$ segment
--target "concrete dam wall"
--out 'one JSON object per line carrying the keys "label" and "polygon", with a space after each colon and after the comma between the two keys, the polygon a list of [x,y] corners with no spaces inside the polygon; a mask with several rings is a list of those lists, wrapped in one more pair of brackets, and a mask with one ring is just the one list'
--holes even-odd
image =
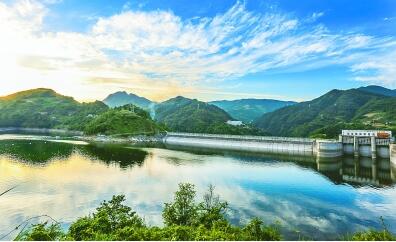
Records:
{"label": "concrete dam wall", "polygon": [[163,139],[163,143],[168,146],[189,147],[211,149],[216,149],[249,152],[274,154],[285,155],[308,156],[316,156],[324,158],[332,158],[341,157],[343,154],[343,150],[342,143],[334,141],[307,139],[309,138],[297,138],[275,137],[249,136],[227,135],[199,134],[185,133],[168,133]]}

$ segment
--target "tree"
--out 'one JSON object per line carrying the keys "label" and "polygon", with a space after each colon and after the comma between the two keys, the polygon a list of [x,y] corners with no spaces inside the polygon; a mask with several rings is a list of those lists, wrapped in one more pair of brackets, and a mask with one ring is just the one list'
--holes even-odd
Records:
{"label": "tree", "polygon": [[115,196],[109,201],[102,202],[100,207],[97,208],[95,213],[91,216],[84,217],[79,219],[71,225],[69,232],[70,236],[77,240],[101,240],[105,239],[118,240],[115,236],[121,230],[128,227],[138,228],[145,227],[143,220],[129,207],[122,204],[125,200],[125,196],[119,195],[120,196]]}
{"label": "tree", "polygon": [[175,194],[173,203],[165,203],[165,207],[163,213],[163,217],[165,224],[169,226],[172,225],[193,225],[196,219],[198,210],[197,206],[195,203],[195,198],[196,192],[193,185],[188,183],[179,183],[179,190]]}
{"label": "tree", "polygon": [[211,228],[212,227],[214,222],[221,221],[225,221],[225,214],[227,207],[228,209],[228,204],[229,203],[220,201],[220,197],[214,193],[214,191],[215,187],[213,185],[209,185],[208,190],[204,195],[203,198],[203,202],[201,202],[198,206],[199,212],[198,221],[199,219],[199,224],[203,225],[207,228]]}

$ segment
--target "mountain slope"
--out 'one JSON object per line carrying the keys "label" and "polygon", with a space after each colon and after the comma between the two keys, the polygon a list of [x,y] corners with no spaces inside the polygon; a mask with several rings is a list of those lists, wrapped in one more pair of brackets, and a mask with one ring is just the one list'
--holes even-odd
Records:
{"label": "mountain slope", "polygon": [[25,127],[48,128],[67,128],[75,130],[81,130],[85,124],[87,122],[94,116],[108,109],[106,105],[101,102],[87,103],[80,103],[74,100],[73,98],[60,95],[52,90],[40,88],[16,93],[5,97],[0,97],[0,127]]}
{"label": "mountain slope", "polygon": [[297,102],[286,101],[282,101],[269,99],[241,99],[239,100],[235,100],[229,101],[225,100],[209,102],[211,104],[215,105],[224,110],[228,113],[234,118],[238,120],[242,121],[246,123],[249,123],[266,113],[271,112],[283,107],[293,105]]}
{"label": "mountain slope", "polygon": [[155,112],[155,119],[163,123],[168,127],[173,130],[181,131],[186,132],[204,132],[207,126],[212,125],[216,123],[224,123],[227,121],[232,119],[225,111],[213,105],[179,96],[166,101],[156,105]]}
{"label": "mountain slope", "polygon": [[117,92],[112,94],[111,94],[104,99],[103,102],[110,107],[116,107],[123,106],[128,104],[132,104],[141,108],[148,110],[152,104],[155,104],[153,102],[143,97],[141,97],[131,93],[121,92]]}
{"label": "mountain slope", "polygon": [[379,86],[372,85],[370,86],[362,87],[358,88],[358,90],[367,92],[382,95],[392,97],[396,97],[396,89],[394,90],[393,90]]}
{"label": "mountain slope", "polygon": [[263,134],[260,131],[249,126],[234,126],[226,124],[227,120],[232,120],[231,116],[223,110],[216,106],[196,100],[186,98],[179,96],[180,97],[173,98],[162,103],[156,105],[155,112],[156,113],[155,117],[157,121],[165,124],[170,131],[186,132],[209,133],[238,134]]}
{"label": "mountain slope", "polygon": [[99,101],[91,103],[80,103],[69,97],[63,96],[49,89],[43,89],[41,88],[20,92],[4,97],[0,97],[0,127],[45,128],[57,128],[83,131],[89,134],[96,134],[100,133],[107,134],[153,134],[160,130],[159,126],[152,120],[147,112],[131,104],[121,107],[113,109],[109,109],[105,104]]}
{"label": "mountain slope", "polygon": [[[333,90],[322,96],[314,100],[297,104],[293,106],[282,108],[273,112],[265,114],[254,122],[256,126],[274,135],[287,136],[300,136],[335,137],[342,128],[374,128],[378,127],[385,128],[394,129],[393,122],[396,121],[396,117],[392,115],[391,111],[392,107],[396,107],[396,99],[355,89],[351,89],[345,91],[337,90]],[[373,117],[374,113],[380,115],[381,119],[377,119],[377,124]]]}

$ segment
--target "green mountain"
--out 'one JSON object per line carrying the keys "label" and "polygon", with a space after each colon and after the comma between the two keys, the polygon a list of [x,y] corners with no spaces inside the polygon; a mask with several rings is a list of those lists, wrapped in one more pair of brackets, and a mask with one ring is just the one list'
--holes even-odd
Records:
{"label": "green mountain", "polygon": [[387,129],[396,130],[396,98],[376,94],[356,89],[344,90],[333,90],[322,96],[314,100],[279,109],[273,112],[265,114],[255,121],[255,125],[265,131],[273,135],[286,136],[308,136],[328,138],[334,138],[340,133],[341,129]]}
{"label": "green mountain", "polygon": [[185,132],[210,133],[235,134],[255,134],[260,135],[262,132],[250,126],[233,126],[225,123],[229,120],[233,120],[233,118],[226,112],[217,106],[202,102],[195,99],[190,99],[179,96],[178,97],[170,99],[155,106],[155,119],[159,122],[164,124],[170,131]]}
{"label": "green mountain", "polygon": [[278,109],[286,106],[290,106],[296,104],[296,102],[288,101],[283,101],[268,99],[242,99],[238,100],[234,100],[230,101],[225,100],[209,102],[212,104],[224,110],[232,116],[232,117],[245,123],[250,123],[266,113],[274,111]]}
{"label": "green mountain", "polygon": [[392,90],[392,89],[385,88],[381,86],[371,85],[372,86],[361,87],[357,89],[359,90],[371,93],[387,96],[394,97],[396,97],[396,89]]}
{"label": "green mountain", "polygon": [[60,95],[52,90],[40,88],[41,89],[36,89],[24,91],[0,98],[0,127],[19,127],[52,128],[64,128],[76,130],[82,130],[86,122],[88,122],[96,115],[108,109],[106,105],[99,101],[91,103],[80,103],[74,100],[73,98]]}
{"label": "green mountain", "polygon": [[130,93],[129,94],[124,91],[125,92],[118,92],[111,94],[104,99],[103,102],[110,107],[118,107],[123,106],[127,104],[132,104],[141,108],[148,110],[155,103],[143,97],[138,96],[134,94]]}
{"label": "green mountain", "polygon": [[16,93],[5,97],[0,97],[0,127],[42,128],[56,128],[72,130],[84,131],[89,134],[95,134],[99,133],[110,134],[123,134],[127,133],[134,134],[151,134],[156,132],[160,129],[149,116],[147,112],[133,105],[128,105],[120,108],[110,109],[103,103],[99,101],[88,103],[80,103],[70,97],[63,96],[49,89],[40,88]]}

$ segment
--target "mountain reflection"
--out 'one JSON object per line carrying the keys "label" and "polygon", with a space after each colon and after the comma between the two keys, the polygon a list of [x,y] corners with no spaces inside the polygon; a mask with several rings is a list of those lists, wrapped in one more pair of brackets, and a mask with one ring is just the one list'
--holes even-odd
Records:
{"label": "mountain reflection", "polygon": [[16,160],[32,164],[44,164],[54,159],[64,159],[68,157],[72,154],[73,150],[73,145],[58,142],[54,142],[31,140],[12,140],[10,141],[0,141],[0,155],[4,156],[8,156]]}
{"label": "mountain reflection", "polygon": [[96,160],[108,164],[115,164],[121,168],[124,169],[137,165],[141,165],[144,161],[148,153],[142,150],[125,148],[117,145],[96,145],[92,144],[86,145],[79,145],[61,142],[56,142],[37,140],[9,140],[5,141],[0,141],[0,156],[7,156],[17,161],[27,163],[31,165],[45,165],[53,160],[67,160],[75,151],[85,156],[91,160]]}
{"label": "mountain reflection", "polygon": [[92,159],[99,160],[107,164],[119,164],[120,168],[125,169],[131,167],[135,165],[142,165],[145,159],[148,154],[147,152],[139,149],[132,149],[123,147],[118,145],[113,145],[97,144],[95,145],[91,144],[89,145],[79,147],[79,152],[90,157]]}

